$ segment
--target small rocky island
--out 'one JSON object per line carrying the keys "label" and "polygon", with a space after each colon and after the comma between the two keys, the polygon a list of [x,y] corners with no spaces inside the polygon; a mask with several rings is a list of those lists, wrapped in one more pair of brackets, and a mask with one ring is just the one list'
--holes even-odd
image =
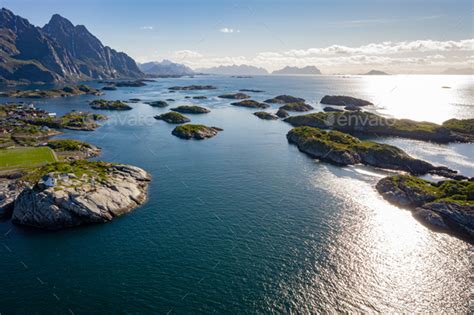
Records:
{"label": "small rocky island", "polygon": [[305,101],[305,99],[292,96],[288,95],[280,95],[276,97],[273,97],[275,98],[265,100],[265,103],[274,104],[279,104],[298,103],[304,103]]}
{"label": "small rocky island", "polygon": [[145,104],[147,104],[153,107],[163,108],[168,106],[169,105],[166,101],[160,100],[156,100],[158,101],[153,101],[145,102]]}
{"label": "small rocky island", "polygon": [[192,121],[187,117],[178,112],[169,112],[159,115],[155,116],[154,118],[158,120],[162,120],[168,123],[175,124],[181,124],[186,123]]}
{"label": "small rocky island", "polygon": [[290,116],[288,112],[285,110],[280,108],[276,113],[276,117],[277,116],[280,118],[286,118]]}
{"label": "small rocky island", "polygon": [[280,107],[281,110],[289,111],[304,112],[309,111],[314,109],[312,106],[303,102],[291,102],[293,103],[288,103]]}
{"label": "small rocky island", "polygon": [[60,89],[40,90],[41,89],[29,90],[19,90],[4,92],[0,92],[0,97],[30,98],[49,98],[66,97],[78,95],[85,95],[85,94],[98,96],[102,95],[102,92],[96,89],[86,85],[75,85],[73,86],[66,86]]}
{"label": "small rocky island", "polygon": [[232,104],[231,105],[235,106],[251,108],[262,108],[262,109],[270,107],[269,106],[269,105],[264,103],[258,102],[254,100],[242,100],[244,101],[230,103]]}
{"label": "small rocky island", "polygon": [[25,176],[22,180],[25,184],[25,188],[17,197],[14,204],[12,216],[12,222],[19,224],[43,229],[54,230],[95,223],[104,223],[110,221],[114,218],[129,212],[144,202],[147,197],[147,188],[151,178],[147,172],[140,168],[128,165],[124,165],[101,162],[92,162],[81,160],[70,162],[59,162],[47,165]]}
{"label": "small rocky island", "polygon": [[360,107],[360,106],[364,106],[373,105],[371,102],[361,99],[348,96],[335,95],[326,95],[321,99],[320,103],[323,104],[337,106],[351,106],[349,105]]}
{"label": "small rocky island", "polygon": [[370,141],[363,141],[344,133],[337,131],[325,131],[317,128],[309,127],[296,127],[288,132],[287,138],[290,143],[297,145],[298,149],[312,157],[337,165],[345,166],[348,165],[362,164],[385,169],[404,171],[416,175],[420,175],[429,173],[453,178],[457,176],[457,172],[448,168],[441,166],[435,166],[427,162],[413,158],[402,150],[394,146]]}
{"label": "small rocky island", "polygon": [[240,89],[239,92],[244,92],[257,93],[261,93],[265,92],[263,90],[251,89]]}
{"label": "small rocky island", "polygon": [[250,96],[244,93],[237,93],[233,94],[226,94],[217,96],[220,98],[229,99],[246,99],[250,98]]}
{"label": "small rocky island", "polygon": [[108,86],[115,87],[142,87],[146,85],[145,80],[141,79],[136,79],[138,80],[124,81],[99,81],[99,83],[107,84]]}
{"label": "small rocky island", "polygon": [[91,102],[90,103],[91,108],[98,110],[112,110],[121,111],[130,110],[133,108],[123,102],[117,100],[115,101],[100,99],[99,100],[95,100]]}
{"label": "small rocky island", "polygon": [[174,91],[185,91],[204,90],[213,90],[218,89],[214,86],[210,85],[191,85],[189,86],[175,86],[168,88],[169,90]]}
{"label": "small rocky island", "polygon": [[437,182],[431,182],[416,177],[405,175],[400,175],[383,178],[379,181],[376,186],[377,191],[389,202],[402,207],[412,210],[414,217],[432,229],[441,231],[468,239],[470,242],[474,242],[474,181],[460,180],[449,180]]}
{"label": "small rocky island", "polygon": [[456,142],[474,142],[474,135],[472,132],[474,124],[474,119],[458,120],[450,120],[440,125],[429,122],[421,122],[405,119],[386,118],[369,112],[355,111],[348,111],[344,112],[320,112],[297,116],[291,116],[284,120],[294,126],[308,126],[323,129],[332,129],[350,133],[359,133],[380,136],[391,136],[443,143]]}
{"label": "small rocky island", "polygon": [[177,126],[172,132],[172,134],[180,138],[189,140],[190,139],[202,140],[204,139],[211,138],[218,134],[218,132],[222,131],[223,129],[215,127],[210,127],[203,125],[187,124],[185,125]]}
{"label": "small rocky island", "polygon": [[26,122],[33,125],[41,126],[45,126],[50,128],[75,130],[90,131],[96,130],[100,125],[96,122],[99,122],[107,120],[107,116],[100,114],[96,114],[88,112],[78,112],[74,111],[61,116],[62,117],[46,116],[38,117],[38,116],[27,119]]}
{"label": "small rocky island", "polygon": [[255,116],[263,120],[278,120],[278,116],[272,114],[267,112],[261,111],[253,113]]}
{"label": "small rocky island", "polygon": [[208,113],[211,111],[208,109],[200,106],[192,105],[183,105],[170,109],[173,111],[181,113],[194,114],[203,114]]}

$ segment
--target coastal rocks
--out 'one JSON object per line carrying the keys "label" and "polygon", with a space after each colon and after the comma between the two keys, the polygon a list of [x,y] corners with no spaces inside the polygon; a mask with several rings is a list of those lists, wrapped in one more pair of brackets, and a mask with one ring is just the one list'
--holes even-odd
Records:
{"label": "coastal rocks", "polygon": [[230,105],[237,106],[251,108],[263,108],[261,109],[268,108],[269,106],[269,105],[252,100],[245,100],[243,101],[230,103],[232,104]]}
{"label": "coastal rocks", "polygon": [[[62,163],[47,167],[43,170],[51,170],[35,181],[34,187],[23,190],[14,203],[12,222],[19,224],[43,229],[54,230],[95,223],[104,223],[110,221],[114,218],[129,212],[144,202],[147,196],[147,187],[151,178],[147,172],[137,167],[126,165],[118,165],[101,162],[93,162],[77,161],[70,163],[68,168]],[[69,169],[69,174],[53,170]]]}
{"label": "coastal rocks", "polygon": [[129,103],[137,103],[141,102],[141,99],[137,98],[132,98],[127,101]]}
{"label": "coastal rocks", "polygon": [[356,106],[364,106],[373,105],[371,102],[361,99],[348,96],[344,96],[338,95],[337,96],[331,95],[326,95],[321,99],[320,103],[323,104],[331,105],[336,106],[347,106],[351,105]]}
{"label": "coastal rocks", "polygon": [[23,188],[21,184],[15,179],[8,178],[4,177],[0,177],[0,219],[6,219],[10,217],[13,211],[14,202],[17,197],[21,192]]}
{"label": "coastal rocks", "polygon": [[175,86],[168,88],[169,90],[174,91],[185,91],[202,90],[212,90],[217,89],[217,88],[211,85],[191,85],[189,86]]}
{"label": "coastal rocks", "polygon": [[332,129],[349,133],[359,133],[380,136],[393,136],[412,139],[444,143],[453,142],[470,142],[474,141],[474,135],[456,132],[431,122],[421,122],[404,119],[400,119],[386,118],[369,112],[359,111],[348,111],[344,112],[337,112],[325,113],[321,112],[297,116],[290,116],[284,120],[294,126],[308,126],[323,129]]}
{"label": "coastal rocks", "polygon": [[103,89],[101,90],[106,91],[113,91],[117,90],[117,87],[115,86],[106,86],[101,88]]}
{"label": "coastal rocks", "polygon": [[180,138],[185,139],[192,139],[201,140],[213,137],[218,134],[218,132],[222,131],[223,129],[215,127],[210,127],[203,125],[186,124],[186,125],[177,126],[172,132],[172,134]]}
{"label": "coastal rocks", "polygon": [[414,217],[426,225],[436,230],[441,230],[451,234],[458,235],[474,240],[474,183],[467,181],[448,180],[435,183],[411,176],[403,175],[383,178],[377,183],[376,188],[383,198],[392,203],[412,210]]}
{"label": "coastal rocks", "polygon": [[50,98],[65,97],[77,95],[86,95],[84,94],[94,95],[98,96],[103,94],[98,90],[90,87],[86,85],[78,85],[76,86],[66,86],[60,89],[41,90],[37,89],[33,90],[20,90],[5,92],[0,93],[0,96],[6,97],[25,98]]}
{"label": "coastal rocks", "polygon": [[327,106],[328,107],[324,107],[323,110],[325,112],[343,112],[344,110],[339,109]]}
{"label": "coastal rocks", "polygon": [[276,117],[277,116],[280,118],[286,118],[290,116],[288,112],[285,110],[280,108],[276,113]]}
{"label": "coastal rocks", "polygon": [[191,98],[198,100],[203,100],[208,98],[205,96],[194,96]]}
{"label": "coastal rocks", "polygon": [[302,112],[309,111],[315,108],[312,107],[312,106],[303,102],[297,102],[293,103],[289,103],[280,107],[280,109],[287,111],[291,111]]}
{"label": "coastal rocks", "polygon": [[155,116],[154,118],[158,120],[162,120],[168,123],[175,124],[180,124],[190,122],[191,120],[187,117],[177,112],[169,112],[167,113]]}
{"label": "coastal rocks", "polygon": [[263,90],[249,89],[241,89],[238,91],[243,92],[259,93],[263,93],[264,92]]}
{"label": "coastal rocks", "polygon": [[114,101],[99,99],[101,100],[95,100],[91,102],[90,103],[91,108],[99,110],[115,110],[119,111],[130,110],[132,109],[132,107],[120,101]]}
{"label": "coastal rocks", "polygon": [[444,127],[452,131],[457,133],[469,135],[474,136],[474,119],[451,119],[442,123],[442,127]]}
{"label": "coastal rocks", "polygon": [[177,112],[181,113],[196,114],[201,114],[208,113],[211,111],[208,109],[203,107],[192,105],[183,105],[175,108],[171,108],[171,110]]}
{"label": "coastal rocks", "polygon": [[153,107],[163,108],[168,106],[169,105],[166,101],[158,100],[159,101],[155,101],[145,102],[145,104],[147,104]]}
{"label": "coastal rocks", "polygon": [[104,83],[110,85],[108,86],[121,87],[142,87],[146,85],[145,80],[141,79],[137,79],[139,80],[123,81],[99,81],[99,83]]}
{"label": "coastal rocks", "polygon": [[101,155],[101,149],[91,144],[77,140],[67,139],[48,140],[47,146],[54,150],[55,154],[63,160],[67,160],[71,161],[76,160],[87,159]]}
{"label": "coastal rocks", "polygon": [[338,165],[351,165],[360,163],[371,166],[381,168],[408,172],[416,175],[425,174],[443,169],[446,173],[446,175],[455,176],[457,172],[444,167],[437,167],[427,162],[413,158],[399,148],[390,145],[377,143],[370,141],[363,141],[344,133],[336,131],[324,131],[316,128],[308,127],[298,127],[291,130],[287,135],[288,142],[298,145],[299,150],[313,157]]}
{"label": "coastal rocks", "polygon": [[236,93],[234,94],[226,94],[218,96],[219,98],[230,99],[246,99],[250,98],[250,96],[244,93]]}
{"label": "coastal rocks", "polygon": [[265,103],[276,104],[298,103],[303,103],[306,101],[302,98],[300,98],[288,95],[280,95],[271,99],[265,100]]}
{"label": "coastal rocks", "polygon": [[278,118],[278,117],[272,114],[267,112],[262,111],[260,112],[255,112],[254,115],[261,119],[266,120],[277,120]]}

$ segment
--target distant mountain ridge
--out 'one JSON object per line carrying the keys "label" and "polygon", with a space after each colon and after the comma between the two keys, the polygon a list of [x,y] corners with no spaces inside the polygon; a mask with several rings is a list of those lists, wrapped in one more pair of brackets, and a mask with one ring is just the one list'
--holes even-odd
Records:
{"label": "distant mountain ridge", "polygon": [[25,83],[38,82],[49,83],[65,81],[73,81],[93,79],[138,78],[144,76],[133,59],[124,53],[116,51],[109,47],[104,45],[82,25],[75,26],[68,20],[57,14],[53,15],[50,21],[42,28],[30,24],[28,20],[14,14],[3,7],[0,11],[0,81],[12,83],[25,82]]}
{"label": "distant mountain ridge", "polygon": [[272,72],[272,74],[283,75],[281,74],[290,75],[317,75],[321,74],[321,72],[317,67],[313,66],[306,66],[301,68],[297,67],[293,67],[287,66],[282,69],[278,70]]}
{"label": "distant mountain ridge", "polygon": [[267,75],[269,74],[266,69],[248,65],[232,65],[228,66],[220,66],[208,68],[203,68],[195,70],[198,72],[209,74],[232,75]]}
{"label": "distant mountain ridge", "polygon": [[154,61],[141,64],[138,65],[141,71],[147,74],[161,76],[175,76],[194,75],[195,73],[191,68],[183,64],[175,63],[169,60],[164,59],[160,62]]}

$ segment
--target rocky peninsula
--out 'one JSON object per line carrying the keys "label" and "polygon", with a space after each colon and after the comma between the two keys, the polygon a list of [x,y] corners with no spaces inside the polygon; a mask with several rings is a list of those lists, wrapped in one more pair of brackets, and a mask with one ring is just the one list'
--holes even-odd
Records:
{"label": "rocky peninsula", "polygon": [[297,145],[298,149],[312,157],[337,165],[345,166],[348,165],[362,164],[380,168],[407,172],[416,175],[418,175],[430,173],[452,178],[457,176],[457,172],[448,168],[441,166],[435,166],[427,162],[413,158],[402,150],[394,146],[370,141],[362,141],[348,134],[337,131],[325,131],[317,128],[309,127],[296,127],[286,134],[289,142]]}
{"label": "rocky peninsula", "polygon": [[402,207],[412,210],[414,217],[429,227],[441,231],[466,238],[471,242],[474,242],[474,182],[465,180],[449,180],[437,182],[431,182],[416,177],[405,175],[385,177],[379,181],[376,186],[377,191],[389,202]]}
{"label": "rocky peninsula", "polygon": [[129,212],[144,202],[147,197],[147,188],[151,178],[147,172],[140,168],[128,165],[123,165],[101,162],[90,162],[81,160],[67,163],[60,162],[47,165],[28,175],[23,178],[26,186],[15,200],[12,216],[12,222],[19,224],[43,229],[54,230],[72,227],[86,224],[103,223],[110,221],[114,218]]}
{"label": "rocky peninsula", "polygon": [[60,89],[40,90],[41,89],[27,90],[18,90],[5,92],[1,92],[0,97],[30,98],[49,98],[66,97],[78,95],[85,95],[85,94],[98,96],[102,95],[102,92],[96,89],[86,85],[75,85],[73,86],[66,86]]}
{"label": "rocky peninsula", "polygon": [[223,129],[215,127],[210,127],[203,125],[188,124],[184,125],[178,126],[172,131],[172,134],[180,138],[189,140],[190,139],[202,140],[213,137],[218,134],[218,132],[222,131]]}
{"label": "rocky peninsula", "polygon": [[372,113],[359,111],[350,111],[346,112],[335,112],[325,113],[321,112],[297,116],[291,116],[284,120],[294,126],[308,126],[323,129],[332,129],[354,134],[365,134],[377,136],[391,136],[443,143],[456,142],[470,142],[474,141],[474,136],[471,132],[474,124],[474,120],[460,120],[456,123],[452,122],[444,126],[429,122],[421,122],[405,119],[386,118]]}
{"label": "rocky peninsula", "polygon": [[192,121],[187,117],[178,112],[169,112],[159,115],[153,117],[158,120],[162,120],[168,123],[175,124],[181,124],[186,123]]}

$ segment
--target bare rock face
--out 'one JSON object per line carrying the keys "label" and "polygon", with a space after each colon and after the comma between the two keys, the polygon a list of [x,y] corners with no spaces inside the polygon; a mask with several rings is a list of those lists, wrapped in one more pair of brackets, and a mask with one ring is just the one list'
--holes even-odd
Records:
{"label": "bare rock face", "polygon": [[147,196],[147,186],[152,177],[145,171],[137,167],[126,165],[111,165],[109,169],[105,180],[95,181],[86,175],[78,178],[73,174],[64,174],[56,175],[50,174],[48,180],[43,180],[41,185],[37,184],[31,188],[26,188],[16,199],[13,210],[12,221],[17,224],[52,230],[67,228],[86,224],[107,222],[118,216],[129,212],[144,202]]}
{"label": "bare rock face", "polygon": [[23,187],[18,183],[16,179],[0,178],[0,219],[9,218],[11,215],[13,210],[14,202],[16,198],[20,193]]}

